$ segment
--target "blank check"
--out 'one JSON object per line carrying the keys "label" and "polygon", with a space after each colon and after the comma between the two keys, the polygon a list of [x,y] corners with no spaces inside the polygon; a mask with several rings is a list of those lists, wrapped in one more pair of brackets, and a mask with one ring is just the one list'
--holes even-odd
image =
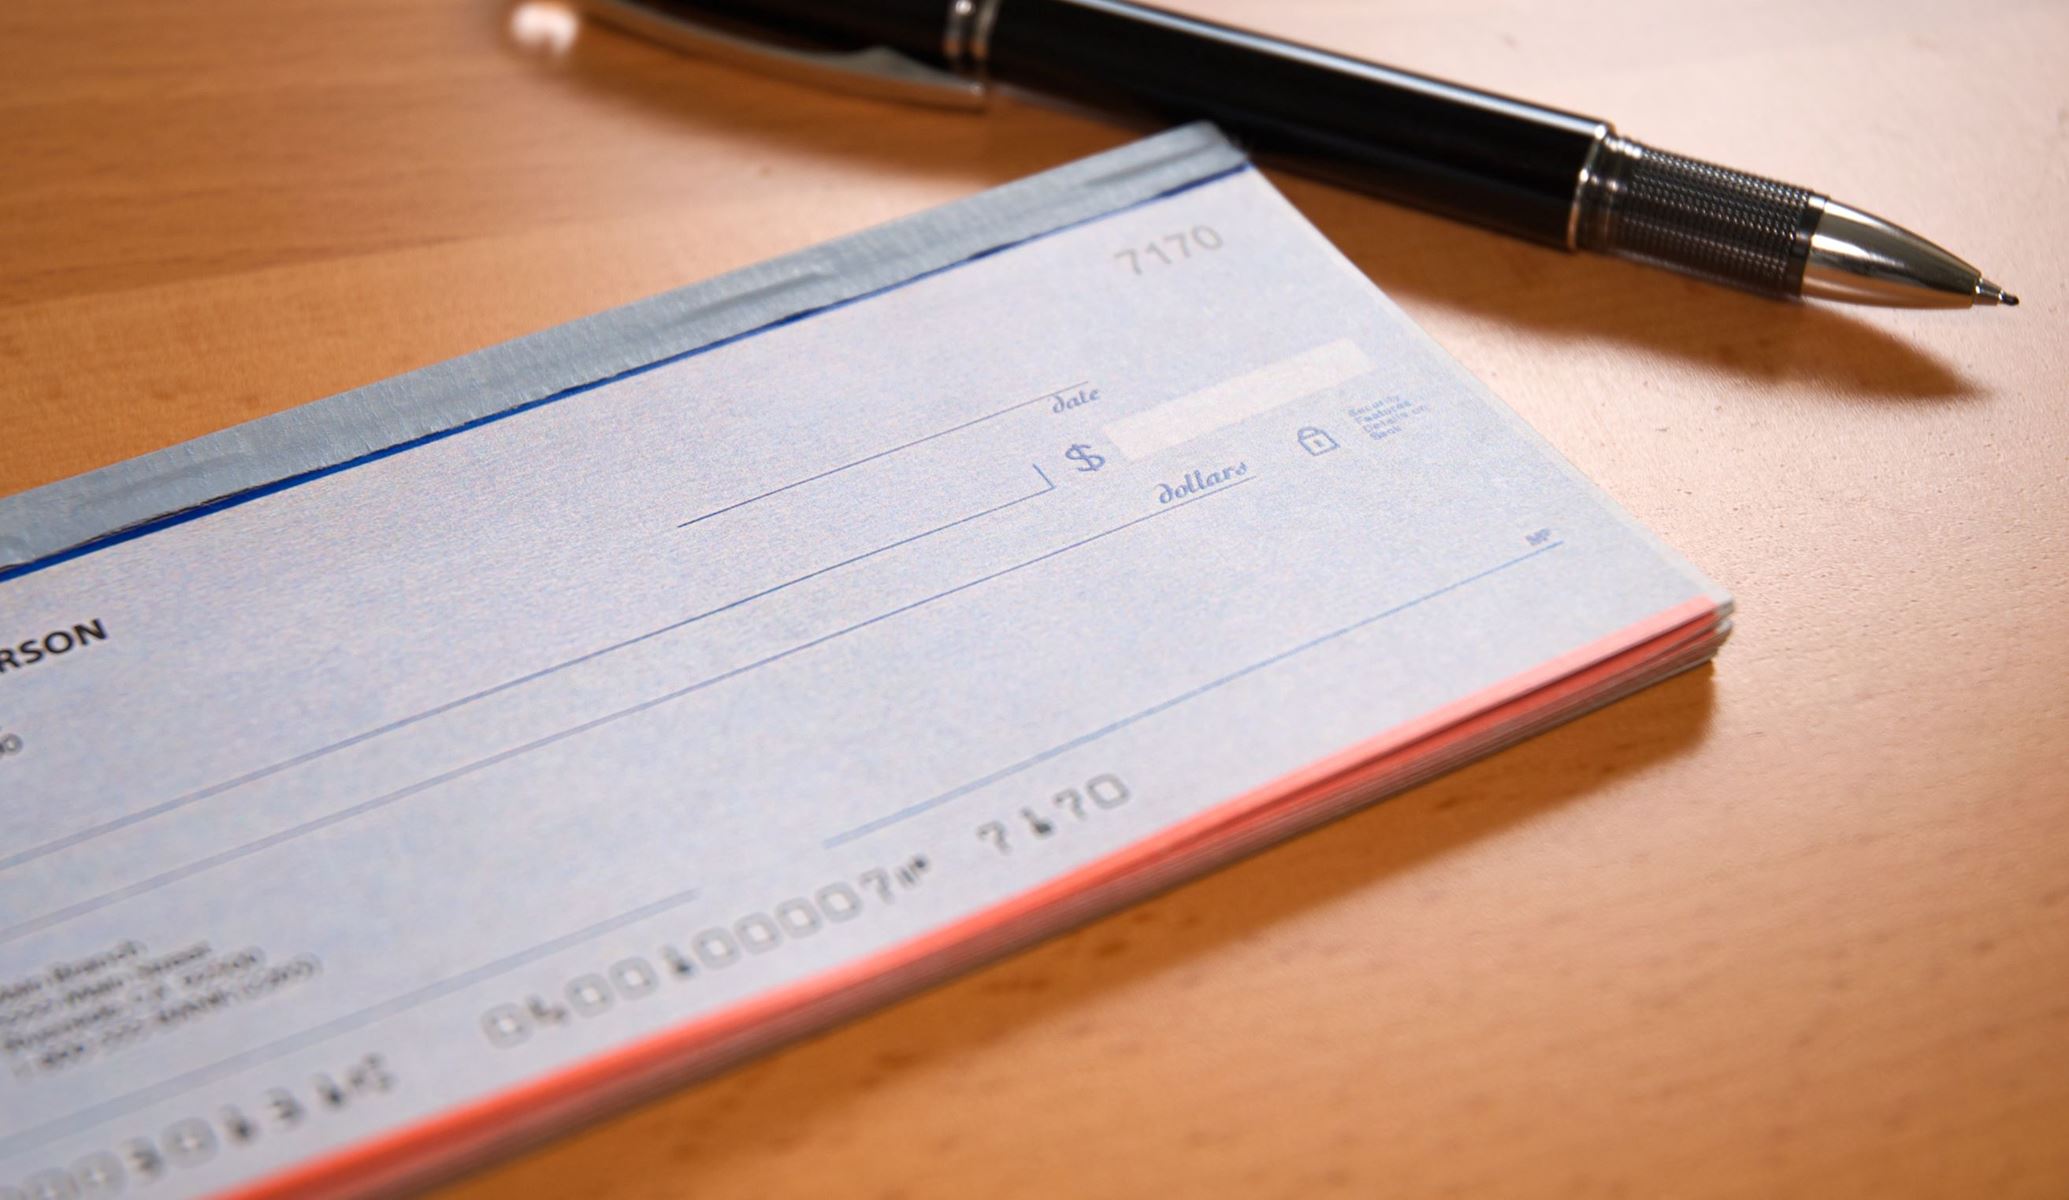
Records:
{"label": "blank check", "polygon": [[413,1185],[825,1025],[1211,867],[1706,658],[1723,636],[1729,600],[1594,489],[1399,312],[1252,169],[1242,166],[1129,206],[429,437],[107,538],[0,583],[0,1197],[371,1195]]}

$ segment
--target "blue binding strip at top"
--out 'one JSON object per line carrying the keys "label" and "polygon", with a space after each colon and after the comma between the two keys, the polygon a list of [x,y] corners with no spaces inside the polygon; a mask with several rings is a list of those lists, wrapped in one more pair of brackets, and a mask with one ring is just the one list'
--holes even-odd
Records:
{"label": "blue binding strip at top", "polygon": [[317,401],[0,500],[0,580],[531,407],[805,315],[865,297],[1000,249],[1227,174],[1247,163],[1244,154],[1211,125],[1198,122],[885,225]]}

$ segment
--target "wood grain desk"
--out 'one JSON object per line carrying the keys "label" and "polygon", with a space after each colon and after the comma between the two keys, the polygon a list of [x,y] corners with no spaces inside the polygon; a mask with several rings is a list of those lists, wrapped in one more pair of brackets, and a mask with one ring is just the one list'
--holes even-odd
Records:
{"label": "wood grain desk", "polygon": [[[1605,260],[1564,257],[1287,177],[1285,189],[1365,270],[1583,469],[1738,595],[1740,631],[1717,664],[1244,864],[899,1007],[456,1184],[445,1197],[1425,1196],[2069,1196],[2069,88],[2069,5],[1609,0],[1533,7],[1482,0],[1187,0],[1186,8],[1619,119],[1633,136],[1836,191],[1947,241],[2025,297],[2017,311],[1898,314],[1773,305]],[[902,110],[760,80],[598,34],[556,68],[510,51],[495,2],[110,1],[0,7],[0,494],[27,488],[957,197],[1124,141],[1122,130],[1011,101],[984,119]]]}

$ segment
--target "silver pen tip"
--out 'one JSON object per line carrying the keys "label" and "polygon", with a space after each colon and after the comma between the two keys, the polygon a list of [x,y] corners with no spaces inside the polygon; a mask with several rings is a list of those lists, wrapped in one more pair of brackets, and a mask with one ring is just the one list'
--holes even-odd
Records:
{"label": "silver pen tip", "polygon": [[1993,305],[2016,306],[2020,303],[2016,295],[2007,292],[1999,285],[1986,279],[1980,279],[1975,288],[1975,303],[1982,305]]}

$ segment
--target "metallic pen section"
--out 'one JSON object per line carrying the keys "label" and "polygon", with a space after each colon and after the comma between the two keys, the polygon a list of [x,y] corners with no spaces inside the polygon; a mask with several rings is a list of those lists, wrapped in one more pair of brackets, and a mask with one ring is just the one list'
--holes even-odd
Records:
{"label": "metallic pen section", "polygon": [[1814,229],[1802,290],[1804,296],[1881,306],[1953,308],[2018,303],[1971,265],[1934,244],[1890,222],[1827,199]]}
{"label": "metallic pen section", "polygon": [[1773,297],[1794,298],[1800,294],[1823,199],[1806,189],[1659,150],[1612,135],[1604,135],[1583,174],[1574,199],[1576,247],[1638,260]]}
{"label": "metallic pen section", "polygon": [[982,80],[988,72],[990,39],[996,23],[1000,0],[949,0],[942,46],[943,59],[950,69],[961,75]]}

